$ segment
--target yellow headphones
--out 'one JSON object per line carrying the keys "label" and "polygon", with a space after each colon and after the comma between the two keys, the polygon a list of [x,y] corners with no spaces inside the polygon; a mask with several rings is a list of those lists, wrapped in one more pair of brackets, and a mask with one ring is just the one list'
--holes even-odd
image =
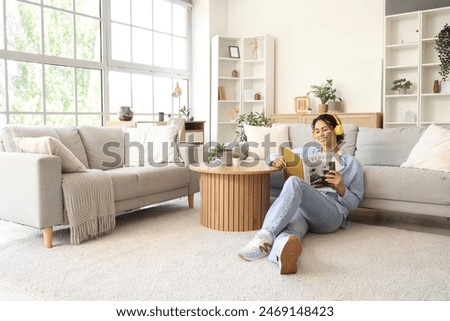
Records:
{"label": "yellow headphones", "polygon": [[[321,113],[323,114],[318,114],[320,115],[316,117],[318,117],[325,114],[333,116],[333,117],[336,121],[337,124],[335,128],[334,127],[334,131],[336,135],[340,135],[344,134],[343,126],[342,125],[339,119],[336,115],[329,113]],[[313,129],[312,134],[312,135],[315,139],[315,133]]]}

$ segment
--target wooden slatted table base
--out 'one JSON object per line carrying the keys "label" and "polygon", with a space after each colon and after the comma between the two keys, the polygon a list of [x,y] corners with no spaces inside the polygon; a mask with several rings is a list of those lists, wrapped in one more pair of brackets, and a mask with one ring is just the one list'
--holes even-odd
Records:
{"label": "wooden slatted table base", "polygon": [[269,174],[236,175],[216,174],[209,174],[203,173],[201,176],[201,195],[202,199],[201,212],[201,224],[206,227],[213,229],[224,231],[243,231],[256,230],[261,228],[266,213],[269,207],[270,196],[269,189],[270,178]]}
{"label": "wooden slatted table base", "polygon": [[200,172],[201,211],[200,224],[208,228],[223,231],[247,231],[260,229],[270,204],[270,173],[279,170],[272,167],[268,167],[263,163],[261,163],[252,168],[238,168],[226,167],[218,168],[194,167],[190,166],[191,170]]}

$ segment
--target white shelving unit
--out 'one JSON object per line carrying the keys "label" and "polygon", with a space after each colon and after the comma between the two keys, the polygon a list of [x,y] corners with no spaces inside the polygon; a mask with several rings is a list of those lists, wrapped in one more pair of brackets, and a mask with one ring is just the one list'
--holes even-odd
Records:
{"label": "white shelving unit", "polygon": [[[274,40],[272,36],[264,35],[245,37],[217,36],[212,37],[211,100],[211,140],[217,142],[230,142],[235,139],[238,128],[236,118],[240,115],[258,111],[268,117],[274,112]],[[229,46],[238,46],[240,54],[239,58],[230,58]],[[237,77],[232,76],[233,71],[237,71]],[[219,88],[223,88],[221,96]],[[255,51],[255,41],[258,46]],[[234,115],[232,110],[237,111]]]}
{"label": "white shelving unit", "polygon": [[[435,80],[441,80],[438,55],[434,48],[436,36],[446,23],[450,22],[450,7],[386,16],[385,21],[384,77],[383,106],[384,115],[383,119],[385,127],[423,126],[433,123],[440,124],[450,124],[450,93],[433,93],[433,85]],[[390,89],[393,81],[401,78],[405,78],[414,84],[406,95],[398,95]]]}

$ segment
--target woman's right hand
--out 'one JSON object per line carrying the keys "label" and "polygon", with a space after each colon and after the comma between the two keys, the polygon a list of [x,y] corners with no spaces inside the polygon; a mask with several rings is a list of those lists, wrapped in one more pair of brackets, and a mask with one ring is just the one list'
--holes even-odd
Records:
{"label": "woman's right hand", "polygon": [[284,168],[286,167],[286,163],[283,157],[278,157],[274,159],[272,163],[272,166],[278,168]]}

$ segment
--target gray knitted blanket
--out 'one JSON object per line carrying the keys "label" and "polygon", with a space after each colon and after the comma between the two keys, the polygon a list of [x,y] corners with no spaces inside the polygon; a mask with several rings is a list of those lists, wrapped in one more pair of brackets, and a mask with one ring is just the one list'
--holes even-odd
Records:
{"label": "gray knitted blanket", "polygon": [[70,173],[62,174],[62,184],[64,199],[64,207],[68,217],[72,244],[78,244],[87,239],[98,236],[104,233],[111,231],[115,228],[115,215],[113,191],[113,186],[111,178],[101,170],[91,169],[84,173]]}

